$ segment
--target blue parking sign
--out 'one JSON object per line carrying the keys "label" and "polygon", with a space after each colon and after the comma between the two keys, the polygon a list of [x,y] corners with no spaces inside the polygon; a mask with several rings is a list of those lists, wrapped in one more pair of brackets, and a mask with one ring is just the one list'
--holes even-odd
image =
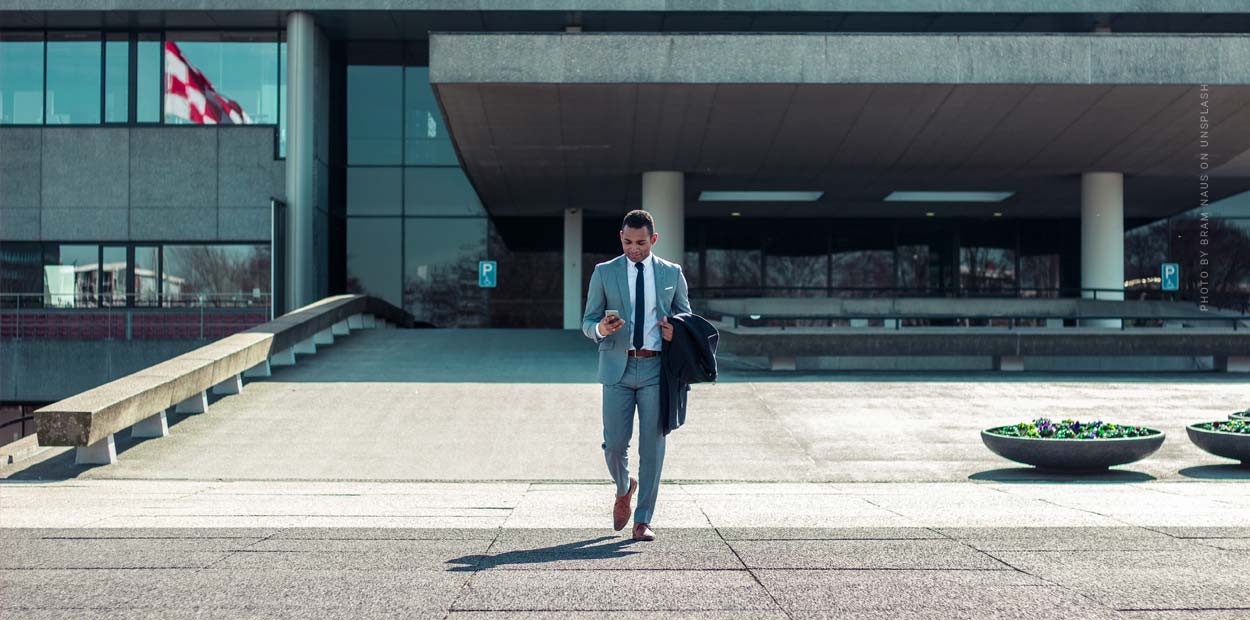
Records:
{"label": "blue parking sign", "polygon": [[496,261],[479,261],[479,287],[492,288],[496,287],[497,281],[497,265]]}
{"label": "blue parking sign", "polygon": [[1179,290],[1179,265],[1176,263],[1164,263],[1162,266],[1162,290],[1167,291],[1174,291]]}

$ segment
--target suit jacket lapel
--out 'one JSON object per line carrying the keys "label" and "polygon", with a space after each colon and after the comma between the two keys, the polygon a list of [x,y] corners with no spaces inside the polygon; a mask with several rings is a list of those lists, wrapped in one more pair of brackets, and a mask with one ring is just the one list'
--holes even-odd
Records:
{"label": "suit jacket lapel", "polygon": [[654,285],[655,283],[656,314],[655,321],[659,321],[663,317],[668,316],[668,309],[665,303],[663,292],[666,286],[668,269],[660,263],[658,259],[653,259],[653,265],[655,270]]}

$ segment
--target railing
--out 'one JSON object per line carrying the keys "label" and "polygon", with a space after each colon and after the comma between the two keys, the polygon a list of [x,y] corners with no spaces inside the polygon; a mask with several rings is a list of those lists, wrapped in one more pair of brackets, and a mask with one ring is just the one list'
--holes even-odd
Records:
{"label": "railing", "polygon": [[[107,297],[117,305],[94,305],[95,296],[85,297],[71,293],[61,294],[0,293],[0,340],[112,340],[217,339],[245,330],[271,320],[271,295],[215,294],[162,296],[160,307],[152,300],[130,296]],[[77,306],[84,300],[92,305]]]}
{"label": "railing", "polygon": [[904,297],[1044,299],[1078,298],[1113,301],[1161,301],[1205,303],[1208,307],[1236,311],[1242,314],[1250,314],[1250,295],[1233,293],[1214,293],[1203,296],[1191,291],[1165,291],[1154,289],[1131,289],[1052,287],[973,288],[933,287],[837,287],[815,286],[720,286],[716,287],[692,287],[689,294],[693,298],[713,299],[746,297],[803,298],[881,298]]}
{"label": "railing", "polygon": [[1209,317],[1191,315],[1179,316],[1143,316],[1127,314],[1065,315],[979,315],[974,316],[951,314],[918,316],[913,314],[874,314],[870,316],[772,313],[742,315],[708,310],[709,317],[728,322],[734,327],[776,327],[784,330],[788,327],[837,327],[854,326],[853,321],[873,322],[882,322],[881,326],[896,330],[935,327],[984,327],[1010,330],[1025,327],[1049,327],[1056,321],[1066,324],[1070,322],[1078,326],[1085,322],[1104,321],[1118,321],[1120,330],[1141,328],[1145,329],[1169,327],[1168,323],[1198,322],[1205,323],[1228,324],[1232,331],[1245,328],[1241,323],[1248,320],[1242,317],[1215,316]]}

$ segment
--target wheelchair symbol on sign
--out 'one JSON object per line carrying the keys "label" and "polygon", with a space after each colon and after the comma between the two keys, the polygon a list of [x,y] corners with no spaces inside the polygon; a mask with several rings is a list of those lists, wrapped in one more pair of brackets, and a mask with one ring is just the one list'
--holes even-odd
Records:
{"label": "wheelchair symbol on sign", "polygon": [[497,281],[497,265],[496,261],[479,261],[479,287],[488,288],[492,288],[496,287]]}

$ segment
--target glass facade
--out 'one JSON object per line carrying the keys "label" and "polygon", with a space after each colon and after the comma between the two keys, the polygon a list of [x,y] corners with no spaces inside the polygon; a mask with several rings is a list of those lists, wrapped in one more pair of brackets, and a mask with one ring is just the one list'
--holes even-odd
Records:
{"label": "glass facade", "polygon": [[[223,100],[237,104],[240,124],[274,125],[277,156],[285,156],[285,122],[281,102],[285,94],[285,35],[276,31],[198,32],[175,31],[153,32],[50,31],[46,32],[0,32],[0,124],[12,125],[183,124],[206,122],[204,115],[190,112],[192,107],[214,108],[199,95],[210,86]],[[220,125],[230,121],[228,104],[225,115],[217,120]],[[193,83],[192,90],[185,90],[180,84]],[[206,112],[210,120],[218,113]]]}
{"label": "glass facade", "polygon": [[90,308],[102,306],[183,306],[200,304],[230,307],[268,305],[270,288],[270,248],[268,244],[170,244],[166,245],[26,242],[0,242],[0,293],[5,307],[14,307],[20,294],[23,307]]}

